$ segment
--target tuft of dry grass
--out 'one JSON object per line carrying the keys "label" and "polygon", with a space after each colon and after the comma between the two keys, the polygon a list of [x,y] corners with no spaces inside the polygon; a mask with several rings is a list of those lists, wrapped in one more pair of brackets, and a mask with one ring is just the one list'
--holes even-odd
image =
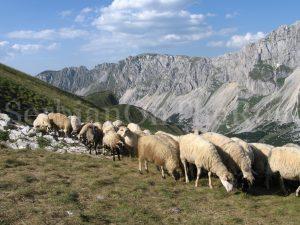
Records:
{"label": "tuft of dry grass", "polygon": [[102,157],[98,158],[86,155],[60,154],[43,151],[14,151],[1,149],[0,154],[0,224],[135,224],[300,224],[300,216],[299,212],[300,202],[293,194],[285,198],[279,195],[249,195],[239,192],[228,194],[217,179],[213,179],[214,189],[209,189],[207,179],[202,177],[200,187],[196,188],[192,183],[186,184],[181,181],[174,182],[169,176],[164,181],[154,166],[150,166],[150,172],[140,175],[137,170],[137,161],[126,158],[115,162]]}

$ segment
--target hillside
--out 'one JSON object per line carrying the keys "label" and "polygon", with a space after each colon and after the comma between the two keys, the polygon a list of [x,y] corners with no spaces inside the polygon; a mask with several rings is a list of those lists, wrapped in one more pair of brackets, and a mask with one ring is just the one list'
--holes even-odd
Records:
{"label": "hillside", "polygon": [[[264,38],[243,48],[239,51],[212,58],[202,57],[177,56],[154,54],[143,54],[129,57],[116,63],[103,63],[90,70],[84,67],[71,67],[56,71],[45,71],[39,74],[39,78],[56,86],[76,94],[85,95],[102,90],[111,90],[119,99],[120,103],[138,106],[164,120],[174,122],[187,130],[193,127],[225,133],[239,133],[250,132],[259,127],[278,122],[279,127],[284,124],[293,122],[300,128],[299,112],[294,110],[299,108],[299,103],[297,99],[299,94],[299,79],[292,75],[300,65],[300,21],[290,25],[284,25],[273,31]],[[280,107],[273,115],[274,107]]]}
{"label": "hillside", "polygon": [[[9,114],[13,119],[25,122],[26,123],[31,124],[36,115],[40,112],[47,111],[49,112],[54,111],[59,111],[68,115],[75,114],[79,116],[84,120],[88,120],[92,119],[96,121],[114,120],[117,118],[125,118],[124,112],[122,106],[114,108],[115,112],[100,107],[88,101],[73,94],[52,86],[36,78],[26,74],[4,65],[0,63],[0,111]],[[174,126],[165,123],[156,125],[147,118],[134,117],[134,115],[129,118],[136,122],[141,122],[142,127],[151,129],[154,132],[157,128],[175,133],[181,133],[181,130]],[[106,103],[107,94],[99,98],[105,101],[101,103]],[[152,118],[158,119],[156,118],[152,116]]]}
{"label": "hillside", "polygon": [[166,179],[161,178],[160,174],[151,163],[149,172],[142,175],[137,172],[138,164],[136,160],[125,158],[121,161],[113,162],[109,159],[102,157],[97,158],[86,155],[70,154],[60,154],[44,151],[13,151],[0,148],[0,209],[0,224],[124,224],[286,224],[295,225],[300,223],[299,206],[299,199],[292,194],[287,197],[280,196],[277,187],[268,193],[263,189],[258,187],[253,194],[245,194],[238,191],[228,195],[218,179],[212,178],[214,189],[208,188],[208,180],[205,176],[200,179],[200,187],[195,188],[193,183],[186,184],[182,181],[175,182],[168,175]]}
{"label": "hillside", "polygon": [[83,96],[84,99],[90,102],[98,107],[106,107],[116,105],[118,105],[118,101],[114,94],[108,91],[104,91],[100,92],[97,92],[90,94],[86,96]]}

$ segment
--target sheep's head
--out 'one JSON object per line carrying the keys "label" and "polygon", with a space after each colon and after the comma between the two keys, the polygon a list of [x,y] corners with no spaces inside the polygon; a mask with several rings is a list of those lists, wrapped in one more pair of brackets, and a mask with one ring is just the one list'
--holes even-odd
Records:
{"label": "sheep's head", "polygon": [[122,137],[124,137],[130,134],[130,130],[126,127],[125,126],[121,126],[118,131],[117,133]]}
{"label": "sheep's head", "polygon": [[234,184],[233,186],[234,182],[234,178],[232,174],[228,172],[229,173],[226,173],[220,177],[221,182],[225,188],[227,192],[229,192],[233,190]]}

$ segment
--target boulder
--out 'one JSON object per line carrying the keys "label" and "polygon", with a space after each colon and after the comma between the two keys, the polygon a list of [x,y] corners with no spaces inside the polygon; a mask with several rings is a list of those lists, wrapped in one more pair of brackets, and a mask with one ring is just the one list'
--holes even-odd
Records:
{"label": "boulder", "polygon": [[20,149],[27,149],[30,143],[28,140],[24,139],[18,139],[16,142],[16,144],[19,150]]}
{"label": "boulder", "polygon": [[9,130],[9,139],[13,141],[15,141],[21,138],[24,138],[24,136],[21,131],[17,130]]}
{"label": "boulder", "polygon": [[11,118],[6,114],[0,113],[0,129],[3,130],[4,130],[4,128],[8,126],[11,122]]}

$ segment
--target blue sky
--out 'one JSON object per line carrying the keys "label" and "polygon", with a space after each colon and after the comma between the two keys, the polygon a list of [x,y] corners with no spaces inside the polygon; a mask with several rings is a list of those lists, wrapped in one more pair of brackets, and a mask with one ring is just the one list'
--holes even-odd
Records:
{"label": "blue sky", "polygon": [[91,68],[100,63],[117,61],[128,56],[147,52],[196,56],[215,56],[231,51],[236,51],[248,43],[263,37],[280,25],[293,23],[299,19],[300,2],[293,0],[280,1],[276,0],[269,1],[255,0],[248,1],[244,0],[117,0],[110,1],[104,0],[15,0],[3,1],[0,10],[0,62],[4,63],[34,75],[42,71],[50,69],[60,69],[67,66],[75,66],[84,65]]}

